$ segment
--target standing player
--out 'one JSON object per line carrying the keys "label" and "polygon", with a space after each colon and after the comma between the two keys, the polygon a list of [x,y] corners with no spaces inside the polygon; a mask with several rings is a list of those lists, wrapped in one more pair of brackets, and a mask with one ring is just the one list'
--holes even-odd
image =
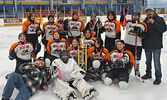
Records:
{"label": "standing player", "polygon": [[42,35],[42,31],[40,27],[40,22],[39,24],[36,20],[35,22],[35,13],[30,13],[30,14],[27,19],[23,24],[22,33],[25,33],[27,37],[27,42],[31,42],[33,44],[33,48],[36,52],[33,53],[35,54],[36,56],[39,51],[40,51],[41,47],[41,46],[38,41],[38,37],[41,33]]}
{"label": "standing player", "polygon": [[116,15],[114,11],[112,11],[108,13],[107,18],[109,18],[105,21],[104,25],[105,35],[105,46],[108,50],[110,53],[113,47],[114,45],[115,47],[115,41],[116,39],[120,39],[121,35],[121,29],[120,22],[116,20]]}
{"label": "standing player", "polygon": [[79,39],[81,36],[81,31],[82,33],[85,27],[85,24],[83,20],[79,18],[79,16],[77,12],[74,12],[72,15],[72,19],[68,19],[68,25],[64,25],[67,26],[68,26],[68,41],[70,45],[72,43],[72,39],[75,38]]}
{"label": "standing player", "polygon": [[75,100],[77,99],[77,95],[75,91],[72,87],[75,87],[79,92],[81,96],[84,100],[89,100],[89,99],[98,95],[98,93],[97,89],[93,86],[88,84],[83,78],[85,75],[85,71],[80,68],[77,64],[73,58],[69,58],[68,55],[67,51],[62,51],[60,55],[60,59],[56,59],[53,61],[51,66],[50,67],[50,71],[52,75],[53,73],[53,77],[57,77],[57,80],[55,82],[55,86],[53,87],[53,91],[56,95],[64,100]]}
{"label": "standing player", "polygon": [[[136,12],[132,14],[132,20],[128,19],[126,20],[125,25],[122,26],[126,28],[125,37],[125,39],[124,40],[126,44],[127,50],[130,50],[133,54],[135,58],[135,54],[137,57],[138,58],[134,60],[137,60],[135,61],[135,65],[136,65],[134,69],[135,71],[135,75],[138,75],[140,78],[139,63],[141,58],[142,48],[142,40],[145,36],[147,31],[147,27],[145,23],[140,21],[140,13],[136,13]],[[121,16],[120,21],[122,24],[123,22],[124,16]]]}
{"label": "standing player", "polygon": [[90,22],[88,22],[85,29],[87,30],[91,30],[92,36],[96,38],[101,38],[101,33],[103,33],[103,29],[104,30],[102,26],[102,24],[100,20],[96,21],[96,14],[94,13],[92,13]]}
{"label": "standing player", "polygon": [[52,34],[56,31],[58,31],[58,23],[57,25],[54,21],[54,16],[53,15],[49,15],[48,18],[48,22],[45,22],[43,25],[43,32],[44,34],[42,36],[42,42],[45,46],[46,47],[49,40],[52,39],[53,39],[53,35]]}
{"label": "standing player", "polygon": [[63,38],[67,40],[67,30],[64,25],[65,21],[64,20],[64,14],[63,13],[59,13],[58,16],[58,21],[55,23],[58,25],[59,29],[59,33],[61,38]]}

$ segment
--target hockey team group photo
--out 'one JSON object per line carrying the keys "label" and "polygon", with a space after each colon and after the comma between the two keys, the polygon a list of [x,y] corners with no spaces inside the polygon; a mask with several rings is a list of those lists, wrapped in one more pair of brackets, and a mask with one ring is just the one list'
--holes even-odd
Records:
{"label": "hockey team group photo", "polygon": [[[114,8],[109,10],[93,10],[93,6],[90,11],[74,9],[76,10],[70,10],[73,4],[69,6],[69,7],[62,3],[62,7],[58,8],[53,8],[52,13],[48,13],[50,12],[49,8],[44,11],[40,6],[40,9],[32,8],[28,8],[23,11],[25,19],[20,25],[18,33],[12,32],[17,35],[9,38],[14,38],[16,41],[11,40],[6,46],[8,51],[6,51],[5,57],[8,58],[6,63],[14,62],[15,63],[5,68],[13,68],[14,70],[8,73],[1,72],[3,82],[3,86],[0,87],[1,91],[1,100],[28,100],[32,98],[41,91],[45,91],[40,94],[51,91],[47,94],[54,95],[55,100],[75,100],[79,99],[88,100],[101,100],[97,97],[102,96],[105,98],[105,90],[103,90],[103,96],[101,90],[108,88],[106,95],[107,95],[111,86],[113,92],[115,88],[120,91],[121,95],[126,95],[125,91],[131,90],[131,85],[135,86],[139,89],[138,84],[142,85],[146,85],[146,90],[149,82],[149,86],[156,88],[165,84],[166,83],[165,78],[162,78],[166,71],[162,72],[163,67],[167,67],[162,65],[161,56],[165,56],[166,52],[162,50],[165,46],[163,37],[167,29],[165,18],[162,17],[153,6],[147,6],[143,8],[143,12],[138,11],[137,8],[136,0],[132,0],[134,5],[136,5],[133,10],[125,6],[121,6],[118,10]],[[81,8],[87,7],[87,0],[81,0]],[[15,14],[14,18],[18,18],[19,14],[15,12],[19,7],[14,6],[13,10]],[[120,4],[121,5],[128,4],[129,0],[125,2],[118,0],[116,5]],[[6,13],[8,3],[2,0],[4,8]],[[54,3],[54,0],[50,0],[50,7],[57,5],[60,3]],[[13,0],[13,5],[18,5],[19,0]],[[0,41],[0,46],[1,48],[4,41]],[[102,13],[106,14],[102,17],[98,15]],[[2,65],[5,65],[5,62],[1,62]],[[85,18],[90,19],[85,22]],[[153,89],[149,91],[157,92]],[[110,100],[107,96],[105,100]],[[42,0],[37,0],[38,2],[42,2]],[[86,18],[82,16],[87,14]],[[147,2],[150,0],[142,0]],[[132,100],[140,100],[135,98]],[[64,0],[65,2],[70,0]],[[113,5],[117,2],[113,2]],[[3,17],[7,19],[5,15]],[[43,20],[44,17],[47,20]],[[3,27],[7,29],[9,27]],[[2,66],[4,70],[5,66]],[[12,95],[15,95],[14,99]],[[148,100],[148,96],[145,100]],[[120,100],[119,98],[114,100]],[[165,100],[164,98],[159,100]],[[114,0],[109,0],[110,2]],[[8,31],[13,31],[9,29]],[[18,92],[15,91],[16,88]],[[134,92],[138,94],[141,93]]]}

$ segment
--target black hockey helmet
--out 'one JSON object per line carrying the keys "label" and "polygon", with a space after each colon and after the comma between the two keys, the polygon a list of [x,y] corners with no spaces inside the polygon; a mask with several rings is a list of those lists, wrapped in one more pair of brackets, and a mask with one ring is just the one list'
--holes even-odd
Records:
{"label": "black hockey helmet", "polygon": [[[66,50],[62,50],[64,51],[61,51],[60,55],[60,59],[65,63],[68,63],[69,58],[69,54]],[[65,58],[65,56],[66,56],[66,57]]]}

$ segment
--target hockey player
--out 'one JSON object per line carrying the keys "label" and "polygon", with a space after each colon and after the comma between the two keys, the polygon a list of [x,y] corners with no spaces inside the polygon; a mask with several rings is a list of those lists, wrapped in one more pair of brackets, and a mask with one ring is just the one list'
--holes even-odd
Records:
{"label": "hockey player", "polygon": [[111,67],[110,72],[109,70],[106,76],[105,76],[103,80],[106,85],[110,85],[115,81],[113,80],[118,79],[118,83],[121,89],[127,89],[129,82],[129,75],[134,65],[134,57],[132,53],[124,48],[125,46],[125,44],[123,40],[118,40],[116,44],[117,50],[114,50],[109,53],[109,62]]}
{"label": "hockey player", "polygon": [[58,16],[58,21],[55,23],[58,25],[59,29],[59,33],[61,38],[63,38],[67,40],[67,29],[63,28],[65,27],[64,24],[65,23],[64,20],[64,14],[63,13],[59,13]]}
{"label": "hockey player", "polygon": [[15,73],[22,74],[19,68],[20,65],[26,62],[31,62],[32,55],[34,57],[33,51],[33,47],[32,43],[26,41],[26,37],[25,33],[20,33],[18,37],[19,41],[19,42],[14,43],[11,47],[9,51],[9,59],[11,60],[16,59],[16,64]]}
{"label": "hockey player", "polygon": [[60,55],[60,59],[55,59],[50,67],[50,72],[54,74],[52,75],[57,78],[55,82],[55,87],[54,85],[53,90],[54,94],[61,98],[63,100],[76,100],[77,98],[77,97],[75,90],[71,87],[75,87],[79,92],[81,96],[84,100],[89,100],[89,99],[98,95],[98,93],[97,89],[93,86],[89,85],[83,78],[85,74],[85,71],[80,68],[77,64],[73,58],[69,58],[68,55],[67,51],[62,51]]}
{"label": "hockey player", "polygon": [[[75,58],[74,59],[77,63],[78,61],[78,52],[81,52],[80,51],[81,46],[79,44],[79,39],[78,41],[75,37],[72,41],[72,43],[67,49],[67,50],[69,53],[69,57]],[[79,51],[78,50],[79,48]],[[79,53],[79,54],[80,54],[81,53]]]}
{"label": "hockey player", "polygon": [[94,46],[96,38],[91,36],[93,35],[92,34],[90,30],[85,30],[84,32],[84,36],[86,37],[83,37],[84,41],[84,46],[88,48],[86,49],[88,49],[93,46]]}
{"label": "hockey player", "polygon": [[18,95],[16,96],[15,100],[27,100],[39,89],[48,90],[47,82],[47,78],[46,73],[43,69],[44,65],[44,61],[42,57],[39,57],[38,60],[37,60],[33,63],[25,63],[20,66],[20,69],[23,74],[21,75],[16,73],[12,73],[9,78],[4,88],[2,96],[2,100],[10,100],[10,98],[12,95],[14,88],[18,89],[19,91]]}
{"label": "hockey player", "polygon": [[68,43],[64,38],[60,38],[60,36],[58,32],[59,31],[57,31],[53,33],[53,39],[49,40],[47,45],[46,52],[47,50],[47,55],[45,60],[46,64],[46,67],[49,67],[51,63],[54,59],[60,58],[60,52],[64,50],[67,50],[68,44]]}
{"label": "hockey player", "polygon": [[[132,14],[132,20],[128,19],[125,21],[125,25],[122,26],[126,29],[125,36],[124,40],[126,45],[127,50],[131,51],[133,54],[135,58],[135,54],[137,57],[137,58],[135,62],[136,64],[134,65],[136,65],[134,69],[135,71],[135,75],[138,75],[140,78],[139,63],[141,58],[142,50],[142,40],[145,36],[147,31],[147,27],[145,23],[140,21],[140,13],[139,13],[136,12]],[[123,22],[124,16],[121,16],[120,21],[122,24]]]}
{"label": "hockey player", "polygon": [[42,42],[45,46],[46,47],[49,40],[52,39],[53,39],[53,34],[52,36],[53,32],[58,31],[58,23],[57,25],[54,21],[54,16],[53,15],[49,15],[48,18],[48,22],[45,22],[43,25],[43,29]]}
{"label": "hockey player", "polygon": [[83,20],[79,18],[79,16],[77,12],[74,12],[72,15],[72,19],[68,19],[68,41],[70,45],[72,43],[72,39],[75,38],[79,39],[81,36],[81,31],[82,33],[85,27],[85,24]]}
{"label": "hockey player", "polygon": [[[98,19],[98,21],[96,21],[96,15],[97,14],[93,13],[91,14],[91,18],[90,22],[88,22],[85,29],[87,30],[91,30],[92,36],[96,38],[101,38],[101,33],[103,33],[103,30],[105,29],[103,29],[101,21]],[[97,34],[98,34],[98,35],[97,36]]]}
{"label": "hockey player", "polygon": [[36,21],[35,20],[35,13],[30,13],[30,15],[28,17],[26,21],[24,21],[22,31],[22,33],[25,33],[27,37],[27,42],[31,42],[33,45],[33,49],[37,51],[35,52],[34,52],[37,56],[38,51],[39,52],[41,48],[41,46],[38,41],[38,37],[41,33],[42,35],[42,29],[41,31],[40,24]]}
{"label": "hockey player", "polygon": [[107,49],[103,47],[103,43],[102,39],[98,38],[97,40],[96,38],[95,45],[96,46],[91,47],[88,51],[88,67],[87,72],[85,78],[86,80],[90,81],[94,81],[101,80],[101,76],[104,72],[105,66],[106,68],[106,63],[108,59],[108,51]]}
{"label": "hockey player", "polygon": [[120,39],[121,37],[121,29],[120,22],[116,20],[116,15],[114,11],[112,11],[108,13],[107,18],[109,18],[105,21],[104,25],[105,37],[105,47],[109,50],[107,51],[111,52],[112,47],[115,46],[115,41],[116,39]]}

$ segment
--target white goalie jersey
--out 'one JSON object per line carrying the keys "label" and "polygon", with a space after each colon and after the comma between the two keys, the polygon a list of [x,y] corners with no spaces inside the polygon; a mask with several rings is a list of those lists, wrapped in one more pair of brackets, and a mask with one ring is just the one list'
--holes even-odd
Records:
{"label": "white goalie jersey", "polygon": [[[72,72],[76,70],[79,71],[83,71],[77,64],[73,58],[69,58],[69,60],[66,64],[60,59],[56,59],[52,62],[52,66],[54,66],[58,67],[61,72],[62,78],[63,76],[63,81],[70,81],[74,79],[70,76]],[[53,76],[60,77],[59,74],[59,73],[56,69],[55,71],[55,75]]]}

